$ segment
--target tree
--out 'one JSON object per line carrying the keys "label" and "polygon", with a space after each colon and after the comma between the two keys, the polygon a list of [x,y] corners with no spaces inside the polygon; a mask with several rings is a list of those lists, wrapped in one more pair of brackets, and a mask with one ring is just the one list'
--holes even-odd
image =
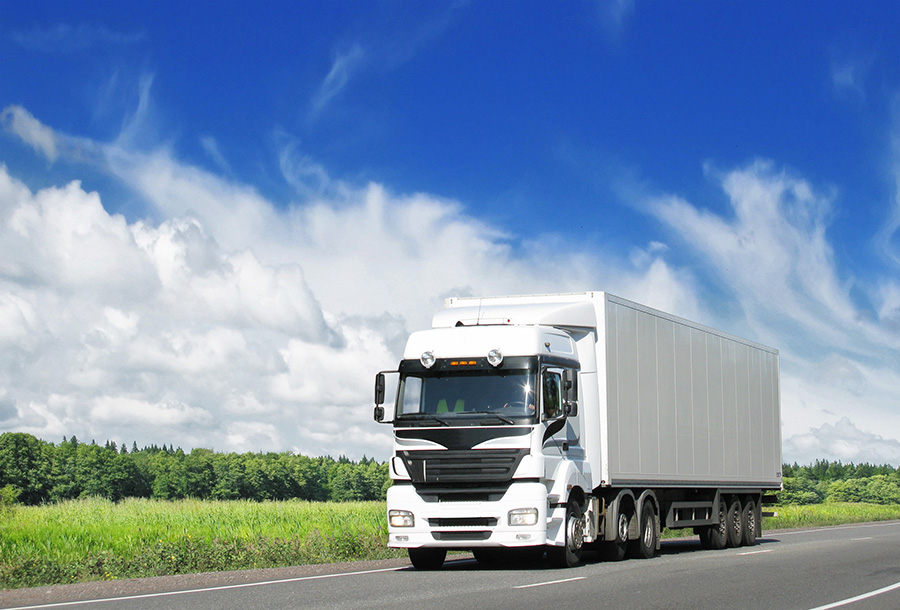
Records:
{"label": "tree", "polygon": [[48,499],[51,485],[52,459],[52,446],[27,433],[3,433],[0,437],[0,488],[9,486],[18,490],[18,502],[31,505],[38,504]]}

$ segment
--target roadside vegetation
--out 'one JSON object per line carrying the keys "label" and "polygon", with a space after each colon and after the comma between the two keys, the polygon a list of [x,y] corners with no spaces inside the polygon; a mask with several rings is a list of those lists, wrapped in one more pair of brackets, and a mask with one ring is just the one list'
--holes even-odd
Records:
{"label": "roadside vegetation", "polygon": [[[132,448],[82,443],[73,437],[55,445],[21,433],[0,434],[0,589],[87,581],[385,558],[406,556],[402,550],[388,549],[384,495],[390,484],[386,465],[367,458],[354,463],[346,458],[313,458],[287,453],[220,454],[202,448],[187,453],[171,447]],[[764,518],[763,530],[827,526],[848,523],[900,519],[900,470],[887,466],[857,465],[818,461],[810,466],[784,465],[784,487],[775,517]],[[685,530],[664,532],[664,537],[683,537]]]}

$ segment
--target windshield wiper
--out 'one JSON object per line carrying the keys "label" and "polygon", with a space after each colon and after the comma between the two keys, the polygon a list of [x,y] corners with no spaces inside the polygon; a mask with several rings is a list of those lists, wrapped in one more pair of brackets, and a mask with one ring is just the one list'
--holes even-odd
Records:
{"label": "windshield wiper", "polygon": [[498,413],[489,412],[491,413],[485,413],[483,414],[488,415],[497,419],[503,422],[511,425],[517,423],[513,420],[505,417],[497,414]]}
{"label": "windshield wiper", "polygon": [[438,422],[442,425],[447,426],[451,426],[451,424],[445,420],[442,419],[432,414],[428,413],[421,413],[417,415],[425,416],[424,417]]}

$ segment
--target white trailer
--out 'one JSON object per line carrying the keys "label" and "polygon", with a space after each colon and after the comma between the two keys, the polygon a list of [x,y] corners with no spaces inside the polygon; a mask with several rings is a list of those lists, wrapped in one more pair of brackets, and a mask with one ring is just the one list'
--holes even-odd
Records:
{"label": "white trailer", "polygon": [[658,549],[660,527],[694,528],[706,548],[754,544],[761,526],[761,504],[782,487],[778,351],[600,291],[571,294],[446,299],[445,309],[435,315],[432,329],[411,334],[399,367],[396,399],[385,406],[386,371],[376,375],[375,420],[394,425],[394,448],[389,470],[394,483],[387,495],[390,547],[407,548],[413,564],[422,570],[440,567],[448,549],[472,550],[479,561],[493,560],[500,550],[521,548],[546,555],[555,566],[576,566],[586,548],[620,560],[629,552],[640,557],[652,557]]}

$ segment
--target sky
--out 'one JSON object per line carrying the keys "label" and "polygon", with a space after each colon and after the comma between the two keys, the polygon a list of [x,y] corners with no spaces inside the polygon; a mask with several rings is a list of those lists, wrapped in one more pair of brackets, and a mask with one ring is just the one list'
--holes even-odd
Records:
{"label": "sky", "polygon": [[386,459],[391,451],[390,428],[371,421],[374,373],[396,367],[408,332],[428,327],[446,297],[604,290],[780,349],[783,461],[836,460],[900,465],[900,2],[737,2],[589,1],[546,2],[280,1],[159,2],[0,0],[0,431],[23,431],[54,443],[66,438],[243,452],[280,451]]}

